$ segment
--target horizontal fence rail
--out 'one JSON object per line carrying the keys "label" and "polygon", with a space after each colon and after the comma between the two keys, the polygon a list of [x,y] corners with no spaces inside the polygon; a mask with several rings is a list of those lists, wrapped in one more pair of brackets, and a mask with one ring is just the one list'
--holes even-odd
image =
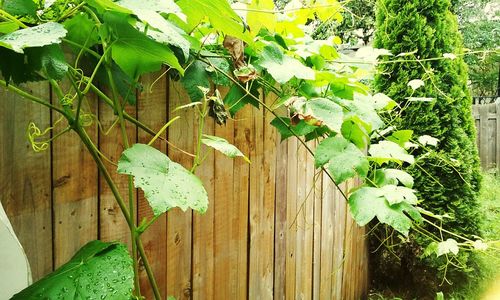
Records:
{"label": "horizontal fence rail", "polygon": [[[209,195],[210,205],[205,215],[174,209],[163,216],[143,234],[142,239],[163,295],[171,295],[179,299],[360,299],[365,297],[367,288],[367,246],[364,229],[357,226],[350,217],[345,200],[326,176],[314,168],[313,159],[294,138],[280,143],[279,135],[269,124],[273,117],[270,113],[248,107],[240,112],[223,127],[207,119],[204,133],[225,138],[250,157],[251,165],[240,159],[229,159],[219,153],[210,153],[196,174],[202,179]],[[109,189],[75,134],[69,133],[53,141],[45,151],[35,153],[26,140],[27,123],[32,122],[42,129],[54,125],[54,134],[63,128],[57,124],[58,115],[0,89],[0,198],[30,261],[35,281],[70,259],[77,250],[90,240],[119,241],[130,244],[130,236],[124,219]],[[157,74],[143,78],[144,91],[151,91],[138,94],[137,105],[128,107],[128,113],[155,130],[159,130],[171,117],[180,116],[181,120],[173,123],[166,134],[171,146],[159,139],[153,144],[172,159],[186,166],[191,166],[192,158],[176,148],[193,153],[196,141],[197,125],[192,110],[173,110],[189,102],[188,97],[179,85],[164,78],[156,81]],[[110,108],[93,98],[86,110],[100,120],[87,129],[102,153],[111,161],[116,162],[123,149],[118,126],[114,125],[116,117]],[[135,195],[138,221],[153,215],[140,190]],[[147,143],[151,137],[129,124],[127,129],[132,141]],[[24,87],[47,99],[52,95],[47,84],[37,83]],[[127,177],[114,172],[116,167],[106,162],[123,195],[127,193]],[[141,269],[141,282],[146,299],[153,299],[145,272]],[[355,185],[351,182],[341,186],[344,192]]]}
{"label": "horizontal fence rail", "polygon": [[500,102],[488,104],[473,105],[473,114],[475,121],[477,133],[477,143],[481,161],[481,165],[484,170],[488,170],[497,168],[497,173],[500,173]]}

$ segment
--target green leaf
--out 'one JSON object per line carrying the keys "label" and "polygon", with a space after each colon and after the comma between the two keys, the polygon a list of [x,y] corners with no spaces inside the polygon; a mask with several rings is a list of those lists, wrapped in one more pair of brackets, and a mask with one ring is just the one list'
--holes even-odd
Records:
{"label": "green leaf", "polygon": [[248,44],[253,44],[253,40],[249,33],[245,28],[242,20],[234,11],[226,0],[180,0],[176,2],[188,17],[189,32],[196,27],[208,16],[211,25],[217,30],[244,41]]}
{"label": "green leaf", "polygon": [[331,130],[336,132],[340,132],[343,120],[343,111],[341,107],[337,104],[329,99],[323,98],[313,98],[306,102],[305,107],[304,115],[309,116],[309,115],[320,121],[325,125]]}
{"label": "green leaf", "polygon": [[39,47],[54,44],[59,44],[67,32],[63,25],[53,22],[49,22],[37,26],[19,30],[13,32],[2,36],[0,36],[0,46],[7,48],[19,53],[24,53],[24,48]]}
{"label": "green leaf", "polygon": [[378,186],[391,185],[397,185],[398,181],[406,187],[411,188],[413,187],[414,181],[412,176],[406,172],[401,170],[395,169],[380,169],[375,172],[375,182]]}
{"label": "green leaf", "polygon": [[1,8],[10,14],[16,16],[27,16],[25,15],[35,16],[36,14],[37,7],[33,0],[4,0],[2,6],[1,4]]}
{"label": "green leaf", "polygon": [[184,88],[188,94],[192,102],[197,102],[203,99],[204,95],[199,86],[209,89],[210,85],[209,76],[206,70],[207,65],[203,62],[196,60],[186,69],[184,76],[180,80]]}
{"label": "green leaf", "polygon": [[[246,93],[246,91],[241,88],[237,85],[232,85],[228,92],[223,100],[224,103],[227,107],[232,117],[241,109],[247,104],[250,104],[258,108],[260,103],[252,97]],[[259,99],[259,89],[257,84],[251,85],[250,93]]]}
{"label": "green leaf", "polygon": [[286,55],[276,46],[273,44],[265,46],[261,54],[261,58],[257,62],[257,64],[266,69],[269,74],[279,83],[284,84],[294,77],[301,79],[314,80],[315,78],[315,74],[314,70],[306,66],[296,59]]}
{"label": "green leaf", "polygon": [[438,257],[442,255],[448,254],[451,253],[455,255],[457,255],[459,251],[459,249],[457,241],[453,239],[449,238],[447,240],[442,242],[438,243],[436,253]]}
{"label": "green leaf", "polygon": [[3,22],[0,22],[0,33],[5,34],[11,33],[19,28],[18,24],[12,21],[7,21]]}
{"label": "green leaf", "polygon": [[363,226],[376,217],[380,222],[388,225],[406,236],[407,236],[412,223],[411,219],[404,213],[406,212],[416,221],[421,220],[421,216],[416,208],[406,202],[402,202],[392,205],[389,204],[389,203],[383,195],[380,189],[372,187],[362,187],[351,194],[349,198],[349,205],[351,213],[358,225]]}
{"label": "green leaf", "polygon": [[[137,102],[136,96],[134,91],[137,89],[142,89],[141,85],[136,82],[120,68],[114,61],[111,65],[110,70],[112,74],[113,79],[116,85],[119,95],[128,103],[133,105]],[[110,86],[109,79],[107,72],[104,68],[100,67],[98,71],[97,76],[98,81],[102,83],[106,86]],[[97,64],[97,60],[95,60],[95,64]],[[93,60],[93,57],[89,58]]]}
{"label": "green leaf", "polygon": [[29,50],[29,55],[36,55],[39,61],[40,65],[38,69],[42,70],[47,77],[51,79],[59,80],[63,78],[68,70],[68,65],[65,59],[64,54],[59,45],[49,45],[44,47],[38,48],[33,48]]}
{"label": "green leaf", "polygon": [[66,39],[74,42],[80,45],[85,45],[88,49],[98,43],[99,39],[98,32],[96,25],[87,15],[83,13],[79,13],[64,22],[63,24],[67,31]]}
{"label": "green leaf", "polygon": [[204,134],[202,140],[201,138],[202,143],[219,151],[230,158],[241,157],[250,164],[250,160],[235,146],[231,144],[226,140],[222,138],[214,136]]}
{"label": "green leaf", "polygon": [[409,142],[413,134],[413,131],[411,130],[400,130],[391,134],[391,136],[387,137],[387,140],[391,141],[395,143],[404,148],[406,143]]}
{"label": "green leaf", "polygon": [[349,111],[348,116],[356,116],[371,126],[371,130],[376,130],[382,127],[384,124],[380,117],[375,109],[371,100],[371,96],[365,96],[355,92],[353,101],[345,100],[341,102]]}
{"label": "green leaf", "polygon": [[406,162],[412,164],[414,163],[414,157],[406,152],[406,150],[397,144],[393,142],[389,141],[380,141],[379,143],[371,145],[369,149],[369,154],[371,155],[370,159],[381,165],[388,162],[395,162],[399,163]]}
{"label": "green leaf", "polygon": [[335,181],[338,184],[343,182],[350,178],[354,177],[358,174],[363,177],[366,177],[369,169],[369,163],[364,154],[353,144],[342,137],[338,136],[328,138],[322,141],[317,147],[314,155],[315,159],[315,165],[317,168],[325,165]]}
{"label": "green leaf", "polygon": [[91,6],[97,9],[98,12],[102,14],[108,11],[121,13],[128,14],[132,13],[131,11],[125,8],[118,5],[114,2],[111,0],[83,0]]}
{"label": "green leaf", "polygon": [[[288,118],[280,117],[276,117],[271,123],[278,131],[281,137],[281,141],[282,141],[290,137],[294,136],[294,133],[300,136],[304,136],[314,131],[317,127],[309,124],[303,120],[301,120],[295,125],[291,124],[291,120]],[[286,126],[286,124],[290,126],[293,132]]]}
{"label": "green leaf", "polygon": [[180,165],[172,161],[164,154],[152,147],[144,144],[136,144],[124,151],[118,163],[118,173],[122,174],[126,174],[134,176],[134,183],[136,187],[142,189],[155,215],[159,215],[175,207],[179,207],[184,211],[190,208],[204,214],[208,207],[208,197],[206,192],[200,179]]}
{"label": "green leaf", "polygon": [[341,131],[342,135],[348,140],[355,144],[359,149],[365,149],[368,145],[370,141],[369,133],[370,129],[370,126],[356,116],[352,116],[347,118],[346,118],[342,124]]}
{"label": "green leaf", "polygon": [[[210,57],[208,59],[211,65],[207,66],[205,70],[209,73],[210,77],[215,85],[228,86],[233,86],[232,82],[225,74],[231,74],[231,66],[229,62],[224,58]],[[217,70],[220,69],[224,74]]]}
{"label": "green leaf", "polygon": [[[161,43],[173,45],[181,49],[186,59],[189,55],[190,44],[188,40],[183,36],[184,32],[171,22],[165,19],[160,13],[169,14],[175,14],[182,18],[185,18],[180,9],[172,0],[143,0],[139,1],[135,0],[121,0],[116,3],[130,10],[143,22],[151,27],[158,29],[159,31],[148,29],[146,34],[153,39]],[[139,26],[138,29],[144,33],[145,26]]]}
{"label": "green leaf", "polygon": [[385,185],[380,188],[383,195],[389,203],[391,205],[399,203],[404,202],[414,205],[418,204],[417,203],[417,198],[415,194],[415,191],[409,188],[400,186],[392,185]]}
{"label": "green leaf", "polygon": [[143,74],[160,70],[162,64],[166,64],[176,69],[182,74],[184,74],[184,70],[180,65],[172,50],[164,45],[153,40],[137,30],[129,24],[129,16],[117,13],[106,13],[104,18],[109,31],[113,33],[115,40],[112,44],[112,58],[129,77],[134,78]]}
{"label": "green leaf", "polygon": [[133,286],[133,274],[132,261],[125,246],[117,243],[106,243],[99,241],[92,241],[87,244],[76,253],[71,260],[52,273],[15,295],[11,299],[16,300],[55,299],[102,299],[106,298],[125,299],[130,299]]}

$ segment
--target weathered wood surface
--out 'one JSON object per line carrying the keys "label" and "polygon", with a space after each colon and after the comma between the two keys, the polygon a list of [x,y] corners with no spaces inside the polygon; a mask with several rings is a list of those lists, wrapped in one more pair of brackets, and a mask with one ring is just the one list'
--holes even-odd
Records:
{"label": "weathered wood surface", "polygon": [[[211,152],[196,172],[202,179],[209,194],[210,208],[205,215],[173,209],[141,236],[162,292],[180,299],[363,299],[367,289],[367,255],[364,229],[357,227],[350,218],[347,205],[340,192],[325,175],[314,169],[312,157],[296,139],[279,142],[280,136],[269,124],[273,115],[248,106],[222,127],[206,119],[205,133],[223,137],[243,151],[253,163],[248,164],[242,159],[230,159],[219,153]],[[30,120],[43,129],[55,123],[57,116],[0,89],[0,198],[27,252],[36,280],[67,260],[79,247],[91,239],[118,240],[129,243],[130,237],[123,217],[109,190],[84,148],[73,134],[57,139],[45,152],[33,153],[25,137],[25,128]],[[198,123],[193,117],[193,108],[174,111],[177,106],[189,103],[189,98],[178,85],[161,78],[155,82],[157,75],[144,78],[144,90],[138,94],[137,107],[128,107],[128,112],[155,130],[159,130],[171,117],[182,116],[166,132],[171,145],[159,139],[153,145],[184,166],[191,167],[193,157],[176,149],[177,146],[190,153],[194,153]],[[88,110],[100,118],[100,128],[95,124],[87,129],[105,157],[116,163],[123,148],[118,124],[113,125],[117,116],[104,104],[89,104]],[[132,199],[137,202],[137,222],[152,214],[140,190],[135,192]],[[106,163],[127,200],[127,177],[116,173],[116,165]],[[146,143],[152,138],[129,124],[130,143],[139,142]],[[143,293],[149,299],[153,299],[145,274],[141,267],[140,276]],[[34,85],[37,93],[50,99],[48,86]],[[343,191],[347,193],[349,186],[342,185]],[[59,123],[56,130],[63,128]]]}
{"label": "weathered wood surface", "polygon": [[477,135],[477,144],[481,160],[481,165],[484,170],[487,170],[497,168],[497,172],[500,172],[500,103],[473,105],[473,115],[475,120]]}

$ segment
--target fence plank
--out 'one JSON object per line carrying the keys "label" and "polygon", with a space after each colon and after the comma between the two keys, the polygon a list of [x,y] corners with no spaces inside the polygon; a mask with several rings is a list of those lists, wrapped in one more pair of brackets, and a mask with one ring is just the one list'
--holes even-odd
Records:
{"label": "fence plank", "polygon": [[[93,159],[77,135],[72,131],[63,135],[52,142],[52,156],[53,172],[52,177],[53,195],[54,231],[54,264],[56,268],[68,261],[75,253],[79,249],[89,241],[97,239],[98,235],[98,171]],[[86,118],[88,114],[97,115],[97,102],[94,95],[88,95],[82,105],[82,118]],[[90,138],[97,144],[97,125],[94,120],[91,125],[85,128]],[[67,126],[66,120],[56,124],[56,132]],[[61,116],[52,111],[53,123],[60,121]]]}
{"label": "fence plank", "polygon": [[500,174],[500,103],[499,101],[496,105],[496,142],[496,159],[495,163],[497,168],[497,174]]}
{"label": "fence plank", "polygon": [[[137,117],[139,121],[155,131],[160,130],[167,121],[167,108],[168,82],[165,76],[155,81],[162,74],[159,72],[142,76],[142,80],[144,91],[137,96]],[[157,282],[165,282],[166,278],[167,250],[165,238],[157,238],[160,237],[166,237],[166,215],[162,216],[141,235],[141,239]],[[154,217],[153,211],[145,198],[142,190],[138,190],[138,224],[145,218],[149,220]],[[140,275],[141,288],[143,295],[146,299],[153,299],[154,295],[150,287],[148,278],[144,268],[140,268]],[[151,140],[152,136],[141,130],[138,133],[138,142],[146,144]],[[158,139],[151,145],[164,153],[167,151],[166,142]],[[159,288],[162,295],[166,295],[166,286],[160,283]],[[166,137],[166,132],[160,136]],[[155,83],[154,87],[150,86]]]}
{"label": "fence plank", "polygon": [[[209,300],[214,298],[214,244],[215,232],[214,228],[215,174],[215,155],[212,149],[205,148],[205,151],[208,151],[206,158],[202,165],[198,168],[196,173],[203,182],[209,198],[209,206],[207,212],[202,215],[195,213],[193,215],[193,260],[192,264],[193,268],[193,299],[205,299]],[[208,118],[204,125],[204,133],[210,135],[214,135],[214,119]]]}
{"label": "fence plank", "polygon": [[297,226],[295,220],[297,212],[297,204],[298,168],[297,149],[298,143],[296,139],[292,139],[288,141],[288,152],[287,157],[288,157],[287,180],[287,208],[286,241],[286,265],[285,276],[286,280],[285,295],[285,299],[293,299],[295,296],[296,274],[296,248]]}
{"label": "fence plank", "polygon": [[487,105],[483,105],[479,108],[480,118],[480,129],[479,127],[480,135],[480,148],[479,146],[480,155],[482,158],[481,163],[481,167],[482,165],[483,169],[487,169],[489,159],[488,134],[488,107]]}
{"label": "fence plank", "polygon": [[[117,122],[117,118],[111,108],[100,100],[99,105],[99,118],[102,129],[98,135],[100,152],[105,156],[104,163],[116,185],[125,202],[128,203],[128,180],[127,176],[121,175],[116,172],[116,165],[124,149],[123,141],[120,126]],[[99,238],[104,241],[120,241],[128,244],[129,248],[131,247],[131,241],[130,232],[126,221],[115,199],[111,190],[102,176],[99,176]],[[136,142],[136,128],[132,124],[127,123],[126,127],[129,143]],[[134,116],[136,115],[136,107],[128,105],[125,111]],[[134,194],[132,202],[137,200]]]}
{"label": "fence plank", "polygon": [[[49,110],[37,104],[30,103],[16,95],[0,88],[0,141],[0,173],[2,180],[0,180],[0,199],[16,233],[27,255],[32,271],[33,279],[37,280],[51,271],[53,267],[52,227],[51,196],[51,154],[49,149],[36,154],[30,146],[25,134],[28,123],[32,121],[42,130],[50,126],[50,114]],[[47,83],[38,83],[21,87],[50,102],[50,92]],[[46,135],[41,139],[47,139]]]}
{"label": "fence plank", "polygon": [[[192,292],[191,276],[192,272],[191,262],[192,250],[192,211],[188,209],[185,213],[176,207],[167,213],[167,295],[173,296],[177,299],[190,299]],[[170,119],[176,116],[182,117],[169,127],[168,135],[169,141],[181,149],[190,153],[194,153],[195,145],[195,133],[194,110],[190,109],[183,109],[174,112],[174,109],[189,102],[189,97],[179,83],[169,83],[169,111]],[[185,154],[170,146],[167,153],[171,159],[189,169],[192,165],[193,159]]]}

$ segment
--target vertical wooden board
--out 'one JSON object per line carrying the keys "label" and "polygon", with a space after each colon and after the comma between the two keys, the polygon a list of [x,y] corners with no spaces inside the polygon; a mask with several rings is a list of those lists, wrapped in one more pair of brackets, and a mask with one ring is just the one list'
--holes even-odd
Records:
{"label": "vertical wooden board", "polygon": [[[344,250],[343,277],[343,299],[353,299],[353,293],[352,295],[353,288],[352,284],[353,278],[353,271],[354,257],[353,253],[355,249],[354,248],[354,229],[354,222],[349,214],[347,205],[345,205],[345,211],[344,209],[345,219],[345,223]],[[347,193],[351,185],[350,181],[346,183],[346,187],[344,191]]]}
{"label": "vertical wooden board", "polygon": [[[322,172],[319,168],[315,173],[314,192],[314,208],[313,241],[313,268],[312,299],[319,300],[321,295],[320,293],[321,271],[321,252],[322,241],[321,236],[322,214],[322,201],[323,197],[322,192],[323,177]],[[330,257],[334,254],[330,253]]]}
{"label": "vertical wooden board", "polygon": [[275,191],[275,157],[276,151],[275,144],[276,132],[269,124],[272,118],[270,113],[260,110],[254,109],[253,114],[254,133],[255,146],[251,154],[251,158],[253,162],[250,168],[250,225],[249,288],[249,299],[273,299],[273,294],[274,234],[274,213]]}
{"label": "vertical wooden board", "polygon": [[495,140],[496,144],[496,158],[497,174],[500,174],[500,102],[496,104],[496,136]]}
{"label": "vertical wooden board", "polygon": [[[343,197],[339,189],[335,187],[334,190],[334,195],[332,200],[335,204],[334,221],[335,225],[334,232],[334,241],[333,276],[334,279],[333,284],[334,295],[332,295],[334,299],[342,299],[342,294],[344,278],[345,260],[345,254],[344,240],[346,232],[346,218],[347,208],[346,201]],[[339,186],[342,190],[346,190],[346,183]]]}
{"label": "vertical wooden board", "polygon": [[281,141],[277,137],[276,172],[276,179],[275,215],[274,266],[274,299],[279,300],[285,299],[285,294],[286,280],[285,276],[286,270],[286,260],[287,256],[286,252],[287,234],[287,170],[288,160],[288,141]]}
{"label": "vertical wooden board", "polygon": [[298,144],[297,140],[292,138],[288,142],[288,152],[287,156],[288,160],[287,177],[287,206],[286,251],[286,265],[285,276],[286,280],[285,299],[294,299],[295,295],[296,275],[296,248],[297,226],[295,220],[297,212],[297,200],[298,198],[296,189],[298,184],[297,171],[298,162],[297,155],[297,148]]}
{"label": "vertical wooden board", "polygon": [[[99,101],[99,120],[102,128],[99,132],[99,146],[100,152],[108,159],[103,159],[104,163],[116,185],[124,201],[128,205],[129,196],[128,187],[128,177],[117,173],[117,163],[124,149],[123,141],[120,126],[112,109],[102,101]],[[120,241],[128,244],[129,248],[131,247],[131,241],[130,232],[127,223],[113,194],[106,182],[103,176],[99,173],[99,238],[104,241]],[[129,143],[132,144],[136,141],[136,127],[130,123],[126,123],[126,129]],[[136,107],[128,105],[125,110],[130,114],[136,116]],[[137,200],[134,193],[133,202]]]}
{"label": "vertical wooden board", "polygon": [[[302,181],[303,192],[302,197],[299,201],[300,205],[300,210],[297,221],[298,227],[298,234],[300,234],[300,239],[297,239],[297,265],[300,265],[300,271],[297,267],[297,291],[298,299],[311,299],[312,295],[312,279],[313,275],[312,271],[313,263],[313,245],[314,213],[313,209],[314,203],[314,188],[313,184],[314,176],[314,163],[313,158],[306,149],[302,146],[303,151],[299,155],[303,160],[303,164],[299,160],[298,176]],[[313,147],[312,143],[308,143],[308,147]]]}
{"label": "vertical wooden board", "polygon": [[[153,74],[149,74],[142,77],[142,83],[145,89],[137,96],[137,116],[138,120],[156,132],[160,130],[167,121],[167,105],[168,91],[167,80],[165,76],[161,78],[152,86],[152,85],[161,73],[158,72]],[[161,295],[166,295],[166,266],[167,262],[166,243],[166,216],[163,215],[140,236],[143,243],[147,257],[153,271],[160,290]],[[153,211],[145,198],[142,190],[138,190],[138,224],[145,218],[149,220],[154,217]],[[139,275],[142,295],[147,299],[153,299],[154,295],[144,268],[140,268]],[[138,143],[148,144],[152,136],[138,128]],[[152,146],[166,154],[166,142],[158,138]],[[167,133],[163,133],[161,137],[165,138]]]}
{"label": "vertical wooden board", "polygon": [[337,231],[335,209],[337,205],[335,197],[335,188],[332,182],[325,172],[322,175],[323,180],[322,187],[321,235],[321,252],[320,283],[320,299],[337,299],[332,292],[335,290],[336,271],[336,262],[334,258],[338,255],[335,248],[335,234]]}
{"label": "vertical wooden board", "polygon": [[491,104],[487,106],[489,106],[488,115],[488,142],[487,140],[488,146],[488,150],[489,156],[488,154],[487,169],[489,170],[493,168],[495,168],[496,152],[496,147],[495,143],[496,137],[496,121],[495,114],[496,106],[495,104]]}
{"label": "vertical wooden board", "polygon": [[[214,166],[215,168],[214,150],[207,148],[203,148],[207,153],[206,159],[197,169],[196,174],[201,179],[208,194],[209,204],[207,212],[203,215],[196,213],[193,214],[193,260],[192,264],[193,272],[193,299],[198,299],[202,300],[207,299],[214,299],[214,239],[215,235],[214,228],[214,213],[215,207],[214,203],[216,199],[214,194],[215,188],[215,179]],[[204,129],[204,133],[210,135],[214,135],[214,121],[211,117],[205,121]]]}
{"label": "vertical wooden board", "polygon": [[297,168],[296,173],[297,179],[296,192],[297,196],[296,201],[296,213],[293,220],[291,220],[296,229],[296,237],[295,244],[296,253],[295,257],[296,271],[295,276],[296,280],[295,287],[295,299],[305,299],[306,296],[303,289],[303,281],[308,279],[303,277],[307,270],[308,266],[305,260],[305,253],[306,249],[305,242],[305,235],[307,223],[306,219],[307,215],[306,207],[307,201],[307,195],[306,184],[307,178],[306,174],[307,166],[307,154],[305,147],[299,142],[297,154]]}
{"label": "vertical wooden board", "polygon": [[[176,208],[168,212],[167,217],[167,295],[173,296],[177,299],[190,299],[192,294],[191,273],[192,269],[191,265],[192,247],[192,210],[184,212]],[[181,149],[188,152],[193,153],[195,148],[195,117],[193,109],[184,109],[173,112],[179,106],[189,103],[189,98],[183,88],[177,83],[169,82],[169,109],[170,119],[176,116],[182,117],[170,126],[168,132],[169,141]],[[170,146],[167,153],[170,159],[190,169],[193,162],[193,158]]]}
{"label": "vertical wooden board", "polygon": [[[237,270],[236,275],[239,280],[238,287],[238,292],[237,299],[243,299],[247,297],[248,270],[249,238],[250,180],[250,166],[243,158],[238,158],[233,161],[233,172],[234,214],[232,225],[234,229],[233,236],[237,242],[236,250],[237,254]],[[234,143],[246,156],[251,158],[252,152],[255,149],[252,137],[253,125],[252,126],[253,113],[252,108],[248,106],[239,112],[234,123]]]}
{"label": "vertical wooden board", "polygon": [[[233,163],[233,182],[234,202],[235,206],[234,210],[238,217],[233,216],[233,226],[238,230],[234,233],[237,238],[237,243],[238,269],[237,273],[239,290],[240,290],[236,298],[243,299],[248,296],[248,273],[249,247],[250,239],[249,235],[250,185],[250,166],[243,158],[237,158]],[[252,149],[252,120],[253,116],[252,107],[248,106],[238,113],[237,118],[234,124],[234,144],[246,155],[251,157]]]}
{"label": "vertical wooden board", "polygon": [[[53,249],[52,241],[51,182],[51,154],[49,149],[35,154],[26,137],[26,130],[28,123],[32,121],[42,130],[50,126],[50,113],[48,109],[38,104],[31,103],[26,100],[0,87],[0,141],[0,174],[2,178],[0,182],[0,199],[29,260],[33,277],[35,281],[53,270],[52,254]],[[49,87],[45,82],[21,86],[24,89],[50,102]]]}
{"label": "vertical wooden board", "polygon": [[480,115],[480,147],[479,147],[481,159],[481,165],[485,171],[487,168],[487,164],[489,160],[488,145],[488,106],[486,105],[481,105],[479,109]]}
{"label": "vertical wooden board", "polygon": [[[52,157],[53,171],[52,175],[54,226],[54,264],[56,268],[65,263],[74,255],[77,250],[90,241],[98,238],[98,171],[94,160],[76,133],[72,131],[63,135],[52,142]],[[97,115],[97,100],[94,95],[88,94],[82,105],[81,115],[88,114]],[[97,125],[94,121],[90,126],[84,127],[93,142],[97,145]],[[57,133],[67,126],[67,121],[61,121],[55,129]],[[61,117],[57,112],[52,112],[52,119],[55,124]],[[53,99],[54,105],[58,101]]]}
{"label": "vertical wooden board", "polygon": [[[243,299],[246,295],[247,290],[241,290],[242,286],[246,286],[246,278],[239,277],[238,262],[238,251],[239,241],[233,237],[238,230],[232,227],[235,222],[237,222],[238,214],[235,203],[234,194],[233,169],[234,163],[233,159],[227,157],[219,152],[215,152],[215,201],[214,205],[215,211],[215,263],[214,299]],[[215,130],[215,135],[224,138],[230,143],[234,144],[234,121],[229,119],[225,125],[216,125]]]}

